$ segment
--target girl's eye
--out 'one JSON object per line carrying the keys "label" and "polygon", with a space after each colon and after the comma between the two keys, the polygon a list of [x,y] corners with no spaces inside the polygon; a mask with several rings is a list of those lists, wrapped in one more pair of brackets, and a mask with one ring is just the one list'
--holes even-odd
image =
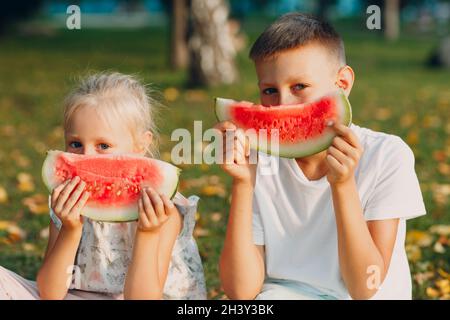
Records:
{"label": "girl's eye", "polygon": [[271,95],[277,93],[277,89],[273,88],[267,88],[262,90],[263,94],[267,95]]}
{"label": "girl's eye", "polygon": [[75,148],[80,148],[82,146],[80,142],[74,141],[75,142],[71,142],[69,145],[70,147]]}
{"label": "girl's eye", "polygon": [[306,85],[302,84],[297,84],[293,86],[293,90],[295,91],[299,91],[304,89],[305,87],[306,89]]}
{"label": "girl's eye", "polygon": [[110,146],[108,144],[102,143],[99,145],[101,149],[105,150],[109,148]]}

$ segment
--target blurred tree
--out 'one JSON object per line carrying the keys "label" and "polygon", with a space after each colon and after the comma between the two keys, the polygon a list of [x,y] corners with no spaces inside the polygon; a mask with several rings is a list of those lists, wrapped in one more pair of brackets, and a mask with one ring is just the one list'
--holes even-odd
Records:
{"label": "blurred tree", "polygon": [[13,1],[6,1],[2,2],[0,13],[0,35],[5,34],[8,27],[19,21],[30,17],[38,11],[42,4],[44,0],[17,0]]}
{"label": "blurred tree", "polygon": [[171,0],[169,1],[162,1],[162,2],[169,17],[170,33],[170,65],[172,69],[177,70],[186,68],[189,63],[189,52],[187,44],[188,36],[188,28],[190,0]]}
{"label": "blurred tree", "polygon": [[388,40],[397,40],[399,36],[400,32],[400,0],[385,0],[384,13],[385,26],[384,31],[385,35]]}
{"label": "blurred tree", "polygon": [[316,16],[323,20],[327,20],[328,12],[329,7],[336,4],[337,1],[335,0],[319,0],[317,1],[316,10]]}
{"label": "blurred tree", "polygon": [[228,18],[229,14],[229,10],[228,3],[224,0],[218,0],[214,1],[206,0],[191,0],[192,35],[189,39],[190,59],[190,72],[189,79],[190,85],[199,86],[211,86],[223,83],[229,84],[237,80],[238,74],[235,64],[236,49]]}

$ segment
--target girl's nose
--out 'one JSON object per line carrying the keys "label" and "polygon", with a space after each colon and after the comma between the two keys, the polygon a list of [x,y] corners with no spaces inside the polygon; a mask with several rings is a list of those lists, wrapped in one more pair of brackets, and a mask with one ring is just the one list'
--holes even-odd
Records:
{"label": "girl's nose", "polygon": [[93,155],[97,154],[96,149],[95,151],[95,147],[91,146],[85,146],[84,145],[82,154],[85,155]]}
{"label": "girl's nose", "polygon": [[278,104],[281,105],[285,105],[301,103],[298,100],[298,99],[299,98],[292,94],[290,90],[282,90],[284,91],[280,91]]}

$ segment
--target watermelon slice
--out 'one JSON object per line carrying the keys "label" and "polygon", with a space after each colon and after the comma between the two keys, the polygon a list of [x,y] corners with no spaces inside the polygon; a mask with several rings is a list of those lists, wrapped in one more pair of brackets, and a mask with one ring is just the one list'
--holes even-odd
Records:
{"label": "watermelon slice", "polygon": [[[327,126],[327,121],[331,120],[350,126],[352,118],[352,112],[350,103],[342,90],[337,92],[326,96],[314,102],[305,104],[272,106],[268,107],[244,101],[239,102],[231,99],[216,98],[215,103],[216,118],[220,121],[230,120],[238,127],[244,130],[253,129],[259,134],[258,139],[250,139],[250,147],[266,153],[288,158],[296,158],[305,157],[327,149],[336,135],[333,129]],[[279,141],[278,150],[271,148],[270,141],[271,135]],[[259,135],[261,129],[265,129],[264,133]]]}
{"label": "watermelon slice", "polygon": [[175,195],[179,179],[180,169],[166,162],[146,157],[125,154],[89,155],[81,155],[53,150],[49,150],[42,169],[43,181],[50,192],[57,186],[68,179],[78,176],[86,183],[86,190],[90,191],[91,195],[81,215],[99,221],[119,222],[136,220],[138,216],[138,208],[137,201],[140,196],[140,192],[143,187],[150,186],[158,192],[166,195],[171,198]]}

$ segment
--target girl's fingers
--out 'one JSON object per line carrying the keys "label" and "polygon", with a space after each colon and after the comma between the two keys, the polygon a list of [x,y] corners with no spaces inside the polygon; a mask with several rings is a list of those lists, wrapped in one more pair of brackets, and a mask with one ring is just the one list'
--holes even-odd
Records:
{"label": "girl's fingers", "polygon": [[68,179],[66,180],[55,188],[53,190],[51,196],[51,200],[52,206],[55,205],[58,198],[61,192],[68,183],[71,182],[71,179]]}
{"label": "girl's fingers", "polygon": [[145,227],[149,227],[150,225],[150,223],[146,214],[145,211],[143,203],[143,197],[142,196],[140,199],[139,197],[138,204],[139,220],[142,226]]}
{"label": "girl's fingers", "polygon": [[157,218],[150,199],[144,187],[142,194],[143,192],[143,197],[142,195],[144,210],[145,212],[149,222],[152,224],[156,224],[157,220]]}
{"label": "girl's fingers", "polygon": [[73,207],[71,211],[75,213],[79,216],[77,217],[80,217],[82,209],[83,209],[87,202],[90,196],[90,194],[88,191],[84,191],[81,196]]}
{"label": "girl's fingers", "polygon": [[58,213],[62,211],[67,200],[73,190],[78,183],[79,183],[80,179],[78,176],[77,176],[72,179],[72,181],[67,184],[63,189],[59,195],[55,208],[55,212],[59,212]]}
{"label": "girl's fingers", "polygon": [[176,208],[173,202],[164,194],[163,195],[162,193],[161,198],[164,204],[165,209],[165,213],[166,215],[170,215],[176,211]]}
{"label": "girl's fingers", "polygon": [[149,188],[151,187],[147,188],[147,192],[152,203],[154,211],[157,217],[159,218],[165,215],[164,208],[164,204],[162,200],[158,194],[151,188]]}
{"label": "girl's fingers", "polygon": [[72,208],[76,204],[80,197],[86,185],[87,184],[83,181],[81,181],[69,197],[66,202],[64,206],[64,211],[70,212]]}

